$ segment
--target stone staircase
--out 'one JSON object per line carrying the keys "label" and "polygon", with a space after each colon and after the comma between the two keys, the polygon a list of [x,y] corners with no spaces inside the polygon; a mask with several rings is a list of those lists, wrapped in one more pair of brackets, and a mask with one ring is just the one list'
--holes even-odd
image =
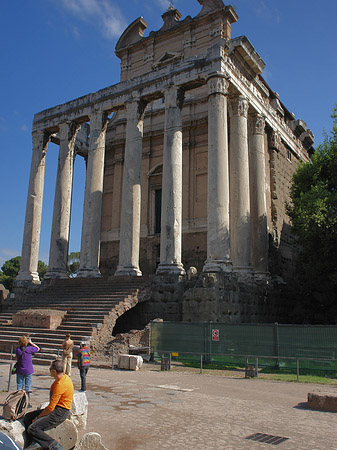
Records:
{"label": "stone staircase", "polygon": [[[26,295],[23,300],[15,302],[0,314],[0,359],[10,359],[12,350],[15,352],[19,336],[29,333],[33,341],[42,349],[33,358],[34,364],[50,364],[50,361],[61,355],[61,343],[65,338],[65,334],[69,332],[74,340],[75,345],[79,345],[80,341],[87,338],[94,338],[99,330],[109,321],[111,317],[116,318],[142,300],[141,292],[145,292],[151,281],[148,277],[126,277],[99,278],[90,279],[86,278],[60,279],[54,280],[50,285],[40,289],[37,293]],[[55,330],[39,328],[16,327],[12,326],[12,317],[15,312],[31,308],[38,308],[59,309],[67,312],[60,326]]]}

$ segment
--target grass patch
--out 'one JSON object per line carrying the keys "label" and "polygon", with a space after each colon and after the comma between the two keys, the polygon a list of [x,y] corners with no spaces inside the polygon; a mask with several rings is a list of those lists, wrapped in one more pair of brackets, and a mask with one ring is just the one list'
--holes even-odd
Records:
{"label": "grass patch", "polygon": [[[329,385],[337,385],[337,379],[331,377],[311,375],[300,375],[298,381],[302,383],[309,383]],[[259,379],[278,381],[289,382],[297,382],[297,375],[292,373],[259,373]]]}

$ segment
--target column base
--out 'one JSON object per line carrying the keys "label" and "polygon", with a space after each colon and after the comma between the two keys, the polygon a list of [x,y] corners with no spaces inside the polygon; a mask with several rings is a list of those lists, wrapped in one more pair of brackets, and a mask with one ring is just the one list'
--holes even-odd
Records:
{"label": "column base", "polygon": [[224,272],[229,273],[233,271],[233,269],[232,262],[227,260],[207,260],[203,268],[203,272]]}
{"label": "column base", "polygon": [[77,273],[77,277],[82,278],[98,278],[102,277],[102,276],[98,268],[96,269],[80,268]]}
{"label": "column base", "polygon": [[63,269],[52,269],[47,271],[44,277],[44,279],[64,279],[68,278],[68,276],[67,272]]}
{"label": "column base", "polygon": [[269,281],[271,279],[270,272],[266,271],[255,271],[254,274],[254,279],[258,281]]}
{"label": "column base", "polygon": [[233,272],[237,277],[239,281],[248,282],[253,282],[254,278],[254,274],[253,270],[251,266],[234,266],[233,268]]}
{"label": "column base", "polygon": [[38,273],[36,272],[30,272],[26,271],[28,272],[19,272],[15,281],[14,282],[14,286],[17,287],[22,287],[26,286],[30,284],[41,284]]}
{"label": "column base", "polygon": [[140,271],[138,267],[132,266],[118,266],[116,272],[115,270],[114,276],[142,276],[142,272]]}
{"label": "column base", "polygon": [[185,270],[182,264],[180,262],[179,264],[175,263],[170,264],[168,263],[160,263],[156,271],[157,276],[158,275],[171,274],[181,275],[185,275]]}

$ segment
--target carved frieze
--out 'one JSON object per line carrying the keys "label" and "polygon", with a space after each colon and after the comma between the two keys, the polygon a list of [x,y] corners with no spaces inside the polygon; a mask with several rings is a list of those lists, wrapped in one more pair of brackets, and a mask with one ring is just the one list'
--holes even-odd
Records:
{"label": "carved frieze", "polygon": [[224,29],[222,24],[217,27],[211,29],[209,33],[211,37],[215,37],[217,36],[224,37]]}
{"label": "carved frieze", "polygon": [[154,52],[150,53],[144,54],[143,58],[144,62],[153,61],[154,57]]}
{"label": "carved frieze", "polygon": [[186,48],[191,47],[196,44],[196,37],[190,37],[192,38],[183,40],[183,47]]}
{"label": "carved frieze", "polygon": [[123,63],[121,63],[121,71],[125,71],[130,69],[131,68],[131,64]]}

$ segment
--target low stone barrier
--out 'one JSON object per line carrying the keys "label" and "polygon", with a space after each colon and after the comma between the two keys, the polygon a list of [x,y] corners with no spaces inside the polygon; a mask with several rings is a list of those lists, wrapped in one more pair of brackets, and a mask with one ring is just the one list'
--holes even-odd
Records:
{"label": "low stone barrier", "polygon": [[308,394],[308,403],[307,401],[308,408],[316,410],[328,411],[333,412],[337,412],[337,392],[327,391],[314,391],[309,393]]}
{"label": "low stone barrier", "polygon": [[73,450],[108,450],[108,448],[103,445],[101,437],[98,433],[91,432],[86,434],[85,434],[80,441]]}
{"label": "low stone barrier", "polygon": [[42,309],[26,309],[13,314],[13,326],[18,327],[22,327],[43,328],[47,329],[54,330],[61,324],[62,320],[66,314],[66,311],[55,310],[49,309],[44,310]]}
{"label": "low stone barrier", "polygon": [[139,355],[134,355],[120,354],[118,358],[118,368],[128,370],[138,370],[142,367],[143,363],[143,358]]}

